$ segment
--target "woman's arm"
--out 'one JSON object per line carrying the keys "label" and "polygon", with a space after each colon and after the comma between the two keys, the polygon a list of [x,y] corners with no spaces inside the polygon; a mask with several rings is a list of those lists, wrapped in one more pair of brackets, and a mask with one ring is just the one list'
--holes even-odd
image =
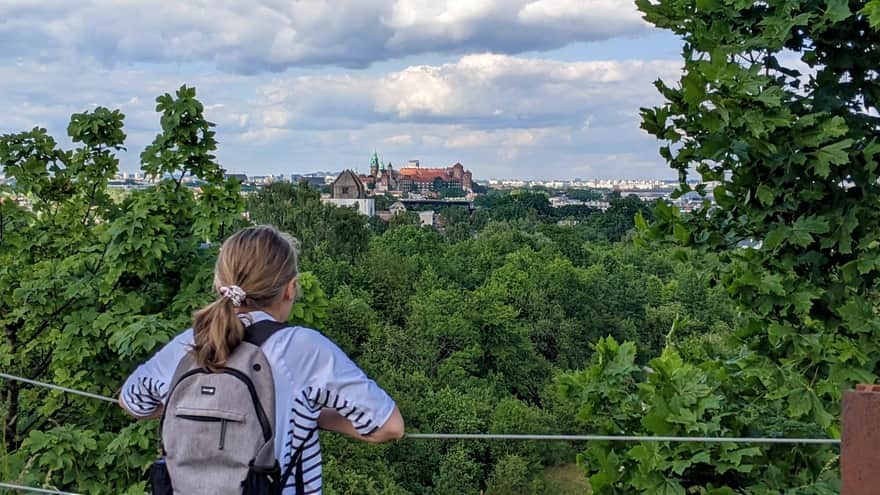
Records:
{"label": "woman's arm", "polygon": [[337,345],[315,330],[299,329],[295,335],[298,341],[292,347],[301,350],[295,360],[288,361],[288,367],[294,370],[293,375],[309,377],[302,392],[303,398],[313,411],[319,411],[319,426],[324,429],[339,432],[366,442],[379,443],[401,438],[404,433],[404,421],[391,396],[364,373]]}
{"label": "woman's arm", "polygon": [[189,350],[192,343],[192,330],[187,330],[174,338],[164,346],[146,362],[139,366],[134,371],[126,380],[121,389],[119,396],[119,403],[126,412],[138,419],[153,419],[161,417],[166,396],[175,371],[181,360]]}
{"label": "woman's arm", "polygon": [[164,411],[164,406],[160,406],[156,411],[151,414],[147,416],[140,416],[131,411],[126,405],[122,397],[121,392],[119,397],[118,402],[121,408],[128,414],[136,419],[141,420],[145,420],[160,419]]}
{"label": "woman's arm", "polygon": [[384,425],[368,435],[363,435],[358,432],[351,421],[339,413],[336,409],[330,408],[326,408],[322,409],[319,417],[318,424],[320,428],[329,431],[334,431],[365,442],[377,444],[399,439],[403,437],[405,429],[404,421],[398,408],[395,406],[391,415]]}

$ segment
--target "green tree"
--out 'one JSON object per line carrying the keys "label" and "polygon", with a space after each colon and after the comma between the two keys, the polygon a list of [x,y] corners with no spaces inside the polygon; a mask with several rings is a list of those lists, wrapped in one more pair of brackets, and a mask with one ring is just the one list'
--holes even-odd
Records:
{"label": "green tree", "polygon": [[593,217],[599,220],[599,224],[605,233],[607,239],[612,242],[622,240],[626,234],[635,227],[635,219],[637,215],[640,215],[648,221],[652,219],[652,206],[643,202],[641,199],[634,195],[630,195],[623,197],[617,192],[613,192],[608,195],[609,207],[602,216]]}
{"label": "green tree", "polygon": [[418,215],[415,211],[406,211],[392,216],[388,222],[388,228],[392,229],[396,227],[411,226],[419,227],[421,225],[421,221]]}
{"label": "green tree", "polygon": [[251,220],[256,223],[272,225],[292,235],[300,241],[304,255],[304,268],[309,269],[313,263],[327,256],[334,259],[352,262],[366,251],[370,235],[367,217],[359,214],[355,208],[341,208],[321,203],[319,192],[305,184],[295,185],[288,183],[273,183],[248,197],[247,209]]}
{"label": "green tree", "polygon": [[564,192],[570,199],[580,201],[598,201],[602,200],[604,195],[599,191],[594,190],[590,189],[569,189]]}
{"label": "green tree", "polygon": [[[811,417],[832,434],[838,433],[834,420],[841,391],[860,381],[874,382],[880,350],[875,338],[880,328],[876,315],[876,284],[880,271],[880,249],[875,242],[880,221],[880,196],[876,113],[880,83],[874,69],[880,60],[880,53],[870,48],[880,41],[880,34],[870,23],[871,6],[862,1],[735,3],[708,2],[695,9],[689,2],[666,1],[655,4],[639,2],[649,21],[685,37],[685,71],[677,90],[658,82],[667,104],[643,111],[645,130],[671,143],[660,151],[685,180],[689,166],[695,166],[705,182],[714,181],[714,204],[682,218],[675,209],[658,206],[658,221],[652,228],[653,234],[722,254],[727,261],[720,279],[747,314],[742,336],[751,349],[768,358],[768,364],[783,364],[780,380],[811,403],[791,409],[793,418]],[[796,54],[815,74],[804,78],[785,53]],[[755,249],[731,249],[743,241],[761,242]]]}
{"label": "green tree", "polygon": [[545,221],[553,216],[548,194],[541,192],[535,192],[524,190],[517,190],[510,192],[495,192],[482,198],[479,204],[487,208],[494,219],[504,221],[531,219],[535,221]]}
{"label": "green tree", "polygon": [[527,459],[516,455],[508,455],[503,458],[496,464],[491,476],[488,481],[487,493],[490,495],[526,495],[530,494],[530,478],[531,470]]}
{"label": "green tree", "polygon": [[[112,396],[128,370],[187,324],[192,311],[206,301],[215,251],[202,245],[204,240],[217,241],[239,221],[242,204],[236,184],[225,182],[219,165],[213,160],[214,136],[192,89],[183,86],[174,97],[167,94],[157,98],[163,131],[143,154],[146,172],[165,179],[152,188],[132,194],[116,202],[107,192],[107,181],[119,167],[115,152],[123,148],[123,114],[101,108],[73,116],[67,131],[77,149],[61,150],[43,128],[0,137],[0,167],[15,182],[8,192],[32,200],[33,212],[3,200],[0,243],[0,322],[6,336],[0,347],[1,368],[14,374]],[[142,473],[153,454],[152,424],[131,424],[120,410],[95,401],[3,381],[1,409],[4,423],[2,477],[24,484],[39,484],[86,493],[143,493]],[[199,199],[180,180],[187,175],[195,175],[207,182]],[[8,221],[22,230],[14,235],[7,234]]]}
{"label": "green tree", "polygon": [[[696,190],[715,199],[690,216],[664,203],[657,203],[655,223],[637,219],[650,238],[667,240],[719,255],[717,280],[734,299],[744,319],[729,344],[686,354],[712,357],[705,363],[686,362],[672,342],[651,364],[648,376],[627,367],[634,350],[606,342],[604,351],[616,355],[563,385],[568,394],[583,401],[582,419],[611,430],[742,436],[778,436],[837,435],[840,392],[859,382],[875,382],[879,357],[876,283],[880,270],[877,236],[880,215],[877,129],[878,63],[878,2],[836,0],[748,1],[637,0],[648,21],[683,38],[684,71],[678,84],[656,83],[666,103],[643,111],[643,128],[667,143],[659,151],[681,177],[680,194],[690,191],[687,172],[695,168],[705,182]],[[596,444],[585,453],[593,487],[599,493],[627,493],[634,489],[670,493],[838,493],[836,455],[830,448],[753,446],[746,449],[658,445],[629,448]],[[617,376],[628,376],[623,382],[639,385],[623,397],[603,388]],[[586,419],[604,403],[614,408]],[[640,400],[636,410],[630,395],[636,391]],[[619,468],[631,462],[634,469]]]}

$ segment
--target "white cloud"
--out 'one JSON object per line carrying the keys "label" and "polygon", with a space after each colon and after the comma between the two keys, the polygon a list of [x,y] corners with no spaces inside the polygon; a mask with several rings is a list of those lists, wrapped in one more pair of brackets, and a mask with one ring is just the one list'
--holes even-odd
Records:
{"label": "white cloud", "polygon": [[424,53],[460,53],[488,51],[512,54],[539,49],[558,48],[574,42],[600,40],[646,32],[646,27],[631,1],[617,0],[332,0],[195,0],[182,2],[169,0],[87,0],[72,2],[55,0],[37,3],[20,0],[0,2],[0,45],[4,46],[2,57],[50,60],[93,58],[109,65],[137,62],[206,62],[224,70],[242,73],[277,71],[293,66],[326,65],[363,67],[377,61]]}
{"label": "white cloud", "polygon": [[263,127],[256,129],[248,130],[237,137],[240,141],[253,144],[265,144],[290,134],[290,131],[281,128],[271,127]]}
{"label": "white cloud", "polygon": [[651,82],[658,77],[672,79],[678,75],[680,63],[669,61],[621,61],[569,62],[491,54],[465,55],[457,62],[436,66],[420,65],[381,75],[357,75],[293,76],[276,78],[258,88],[254,108],[273,127],[279,127],[280,120],[270,117],[285,111],[287,125],[294,128],[359,126],[378,120],[405,122],[462,124],[474,128],[528,128],[567,125],[583,127],[587,121],[591,126],[614,125],[635,120],[639,106],[658,100]]}
{"label": "white cloud", "polygon": [[401,135],[396,135],[383,139],[383,143],[394,146],[397,145],[408,145],[412,144],[413,140],[411,135],[407,134]]}
{"label": "white cloud", "polygon": [[564,128],[537,128],[535,129],[505,129],[494,131],[486,131],[478,130],[459,133],[446,140],[444,144],[448,148],[470,148],[493,147],[514,148],[538,146],[544,143],[549,137],[557,140],[567,135],[568,131]]}
{"label": "white cloud", "polygon": [[[414,66],[387,73],[332,73],[321,75],[230,75],[213,72],[182,74],[127,68],[106,68],[94,63],[46,65],[30,61],[14,67],[0,65],[0,105],[7,109],[0,132],[22,131],[38,124],[48,126],[51,134],[63,137],[70,114],[86,110],[96,104],[121,109],[126,115],[126,131],[130,135],[126,164],[133,170],[138,154],[159,130],[154,97],[186,83],[197,88],[208,118],[217,123],[220,163],[252,173],[306,171],[366,166],[372,149],[386,152],[394,164],[420,158],[424,163],[439,165],[460,161],[473,167],[478,176],[568,176],[587,160],[609,170],[649,170],[641,164],[654,163],[655,174],[663,174],[665,169],[656,157],[657,144],[638,128],[637,109],[661,100],[650,82],[660,76],[671,81],[678,77],[678,61],[621,61],[569,62],[491,54],[467,55],[450,64]],[[600,156],[625,158],[599,160]]]}

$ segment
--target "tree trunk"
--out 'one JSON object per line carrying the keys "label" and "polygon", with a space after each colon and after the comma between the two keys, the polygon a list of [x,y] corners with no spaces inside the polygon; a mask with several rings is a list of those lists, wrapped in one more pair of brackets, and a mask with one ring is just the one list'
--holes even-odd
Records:
{"label": "tree trunk", "polygon": [[[19,413],[19,383],[12,381],[6,381],[6,392],[4,400],[6,408],[6,413],[3,427],[6,450],[7,454],[18,450],[18,438],[17,425]],[[7,326],[6,331],[6,338],[11,354],[15,356],[17,352],[18,340],[18,332],[23,323],[20,320]]]}
{"label": "tree trunk", "polygon": [[17,425],[19,401],[19,388],[18,383],[11,382],[7,384],[7,391],[5,399],[7,414],[4,419],[4,438],[6,449],[6,454],[10,454],[18,449],[18,444]]}

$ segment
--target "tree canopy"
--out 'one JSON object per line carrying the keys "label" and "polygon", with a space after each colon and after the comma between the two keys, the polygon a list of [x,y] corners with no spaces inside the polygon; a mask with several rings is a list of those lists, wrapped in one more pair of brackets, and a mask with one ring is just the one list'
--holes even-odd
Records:
{"label": "tree canopy", "polygon": [[[333,339],[396,398],[412,431],[563,433],[577,431],[576,402],[559,399],[553,377],[590,365],[594,351],[588,345],[607,335],[639,343],[642,363],[657,356],[672,325],[685,337],[730,329],[734,317],[724,292],[706,286],[703,265],[713,259],[683,262],[668,254],[669,248],[615,243],[620,231],[634,227],[634,219],[612,212],[587,211],[567,216],[580,221],[562,225],[543,194],[499,199],[502,204],[477,210],[449,209],[440,213],[448,223],[440,230],[400,221],[379,228],[351,209],[321,204],[318,193],[306,185],[274,184],[242,198],[236,181],[227,181],[214,157],[213,131],[192,88],[158,98],[163,131],[143,154],[144,171],[162,179],[151,188],[110,195],[107,182],[119,166],[116,152],[124,146],[123,115],[104,108],[73,116],[69,131],[76,147],[65,151],[42,129],[0,137],[0,163],[9,181],[0,204],[0,320],[6,333],[0,354],[3,369],[17,375],[110,396],[114,395],[127,373],[189,324],[192,311],[210,300],[211,275],[217,247],[228,234],[250,222],[271,223],[301,239],[303,295],[294,308],[292,322],[319,329]],[[157,453],[155,422],[134,423],[118,409],[105,403],[2,380],[3,451],[0,478],[22,484],[91,493],[144,493],[143,472]],[[582,493],[587,483],[574,466],[574,445],[461,442],[404,442],[385,446],[353,445],[349,439],[324,434],[326,493],[459,494],[487,490],[491,493]],[[180,179],[195,174],[205,182],[194,190]],[[31,200],[33,209],[22,208],[14,198]]]}
{"label": "tree canopy", "polygon": [[[682,194],[691,191],[686,180],[694,170],[704,181],[697,191],[715,198],[690,215],[658,202],[655,222],[639,219],[644,241],[672,242],[719,258],[713,278],[733,299],[740,315],[734,332],[722,337],[666,347],[647,373],[635,366],[636,347],[605,339],[596,345],[596,353],[606,355],[583,372],[567,376],[561,384],[566,394],[582,401],[581,415],[588,425],[608,431],[725,436],[837,437],[840,393],[859,382],[875,382],[879,357],[877,308],[878,246],[878,116],[878,2],[837,0],[819,1],[637,0],[648,21],[682,36],[684,65],[679,83],[656,82],[665,104],[642,110],[643,128],[665,143],[659,152],[679,174]],[[633,488],[655,493],[839,493],[838,458],[833,449],[816,447],[698,446],[661,443],[634,447],[593,445],[584,454],[596,493],[630,493]]]}

